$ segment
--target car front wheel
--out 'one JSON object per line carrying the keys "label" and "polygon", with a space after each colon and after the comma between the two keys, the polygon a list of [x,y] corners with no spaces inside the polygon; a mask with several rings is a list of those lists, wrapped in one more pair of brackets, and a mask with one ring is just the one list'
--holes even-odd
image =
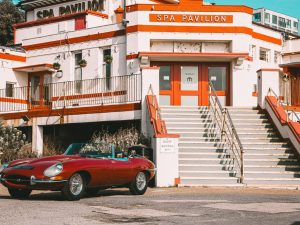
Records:
{"label": "car front wheel", "polygon": [[148,178],[145,172],[139,172],[136,176],[135,178],[131,183],[129,187],[130,192],[134,195],[142,195],[146,192],[148,185]]}
{"label": "car front wheel", "polygon": [[8,191],[12,198],[19,199],[24,199],[28,198],[32,191],[33,190],[21,189],[17,189],[9,188]]}
{"label": "car front wheel", "polygon": [[73,201],[80,200],[80,199],[83,195],[85,191],[85,180],[83,176],[79,173],[76,173],[72,175],[65,186],[62,190],[62,193],[64,197],[68,200]]}

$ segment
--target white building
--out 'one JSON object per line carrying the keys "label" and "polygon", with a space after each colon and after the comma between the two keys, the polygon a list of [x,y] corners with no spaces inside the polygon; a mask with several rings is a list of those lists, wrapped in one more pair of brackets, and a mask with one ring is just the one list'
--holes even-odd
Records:
{"label": "white building", "polygon": [[253,21],[273,28],[281,30],[288,33],[292,33],[298,35],[299,31],[299,19],[294,17],[290,16],[277,12],[264,8],[260,8],[255,10],[254,9],[253,20]]}
{"label": "white building", "polygon": [[[54,127],[60,138],[84,136],[91,123],[118,121],[122,125],[126,120],[141,125],[141,130],[153,138],[158,176],[159,186],[174,185],[174,178],[178,184],[178,136],[167,134],[165,125],[157,114],[158,106],[151,104],[152,98],[144,99],[149,94],[150,86],[160,106],[207,106],[209,102],[208,84],[211,79],[222,105],[227,106],[249,107],[261,104],[269,86],[279,91],[279,66],[282,62],[282,48],[283,42],[281,32],[264,27],[252,21],[253,9],[245,6],[206,5],[200,0],[125,0],[92,0],[82,1],[24,0],[19,4],[26,12],[26,22],[15,25],[15,44],[21,46],[26,52],[20,52],[5,48],[0,54],[0,72],[2,76],[0,83],[0,115],[9,124],[25,128],[32,136],[33,150],[41,154],[43,150],[43,136]],[[261,78],[271,71],[275,74],[272,79],[267,75],[268,82],[261,93],[257,93],[262,87],[257,75],[258,70]],[[77,125],[76,130],[70,125]],[[151,128],[150,120],[155,128]]]}

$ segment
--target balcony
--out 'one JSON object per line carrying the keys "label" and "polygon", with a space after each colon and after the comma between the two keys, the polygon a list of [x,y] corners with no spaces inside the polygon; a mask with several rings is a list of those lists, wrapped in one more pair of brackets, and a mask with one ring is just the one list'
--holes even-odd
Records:
{"label": "balcony", "polygon": [[34,85],[0,90],[0,114],[5,115],[15,113],[19,113],[19,117],[22,112],[46,112],[50,113],[57,111],[67,110],[71,111],[77,108],[92,108],[98,106],[102,106],[115,105],[115,107],[130,103],[140,103],[141,99],[141,74],[135,74],[133,75],[117,76],[109,78],[101,78],[85,80],[71,81],[56,83],[52,83],[41,85]]}

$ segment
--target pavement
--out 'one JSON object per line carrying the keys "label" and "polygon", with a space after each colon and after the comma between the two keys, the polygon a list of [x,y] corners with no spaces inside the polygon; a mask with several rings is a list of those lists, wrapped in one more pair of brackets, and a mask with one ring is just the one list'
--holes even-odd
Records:
{"label": "pavement", "polygon": [[135,225],[139,224],[148,225],[161,225],[187,224],[196,225],[200,224],[225,225],[249,225],[253,224],[274,225],[300,225],[300,191],[294,190],[261,189],[249,188],[200,188],[196,187],[190,188],[149,188],[144,196],[132,196],[127,189],[109,189],[104,191],[100,191],[95,197],[87,197],[75,202],[64,201],[59,192],[46,192],[34,191],[28,200],[15,200],[10,198],[6,189],[0,184],[0,225],[94,225],[114,225],[118,224]]}

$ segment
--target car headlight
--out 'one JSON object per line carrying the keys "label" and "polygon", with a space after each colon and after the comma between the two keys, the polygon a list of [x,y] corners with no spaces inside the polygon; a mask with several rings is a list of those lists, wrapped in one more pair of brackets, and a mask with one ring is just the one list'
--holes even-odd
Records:
{"label": "car headlight", "polygon": [[5,163],[1,165],[0,168],[0,173],[6,168],[8,167],[8,163]]}
{"label": "car headlight", "polygon": [[48,177],[53,177],[61,173],[63,169],[63,165],[60,163],[53,165],[46,169],[43,174]]}

